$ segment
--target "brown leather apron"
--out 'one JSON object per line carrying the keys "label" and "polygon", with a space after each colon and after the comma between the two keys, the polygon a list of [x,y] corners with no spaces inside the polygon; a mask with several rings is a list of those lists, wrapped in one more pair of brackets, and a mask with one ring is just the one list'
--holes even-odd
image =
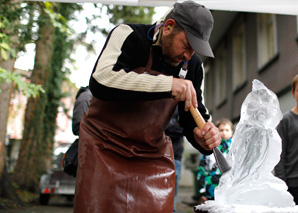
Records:
{"label": "brown leather apron", "polygon": [[175,184],[175,171],[172,144],[170,138],[165,135],[164,131],[175,109],[177,102],[173,99],[164,99],[152,101],[134,102],[112,102],[102,101],[93,97],[91,103],[89,112],[85,114],[81,122],[80,132],[79,153],[79,162],[76,180],[76,192],[74,210],[75,213],[91,212],[116,213],[169,213],[173,211],[174,194]]}

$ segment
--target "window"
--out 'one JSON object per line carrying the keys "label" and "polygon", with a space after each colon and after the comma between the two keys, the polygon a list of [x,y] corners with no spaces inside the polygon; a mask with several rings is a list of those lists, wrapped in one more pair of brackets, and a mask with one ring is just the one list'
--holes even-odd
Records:
{"label": "window", "polygon": [[218,105],[222,104],[225,100],[227,95],[226,96],[227,86],[227,71],[226,67],[227,59],[227,51],[225,50],[225,46],[222,44],[221,44],[216,52],[215,69],[216,74],[215,75],[216,79],[215,85],[216,89],[215,93],[216,97],[216,105]]}
{"label": "window", "polygon": [[277,53],[276,36],[276,32],[275,15],[271,14],[258,14],[257,17],[257,42],[258,68],[260,69],[268,63]]}
{"label": "window", "polygon": [[[296,16],[296,24],[297,34],[298,36],[298,16]],[[298,41],[298,37],[296,40]]]}
{"label": "window", "polygon": [[296,16],[296,23],[297,35],[298,33],[298,16]]}
{"label": "window", "polygon": [[246,80],[246,58],[245,37],[245,28],[243,22],[237,29],[235,32],[233,36],[232,43],[232,59],[233,79],[233,89],[236,90],[244,84]]}

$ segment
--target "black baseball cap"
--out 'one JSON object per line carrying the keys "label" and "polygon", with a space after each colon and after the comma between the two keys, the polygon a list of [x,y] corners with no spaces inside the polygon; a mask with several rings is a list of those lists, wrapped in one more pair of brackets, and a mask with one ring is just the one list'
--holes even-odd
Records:
{"label": "black baseball cap", "polygon": [[184,30],[186,34],[188,40],[193,50],[197,53],[206,56],[214,58],[214,55],[212,51],[211,47],[209,43],[209,39],[211,32],[213,28],[213,24],[214,22],[213,17],[210,11],[202,5],[199,4],[192,1],[186,1],[174,4],[174,8],[171,12],[171,16]]}

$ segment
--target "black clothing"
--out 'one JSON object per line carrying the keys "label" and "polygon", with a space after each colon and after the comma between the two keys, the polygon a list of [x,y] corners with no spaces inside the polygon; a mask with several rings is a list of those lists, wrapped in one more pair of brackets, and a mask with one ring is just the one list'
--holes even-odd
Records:
{"label": "black clothing", "polygon": [[86,112],[89,108],[90,102],[92,97],[91,90],[90,92],[89,86],[85,87],[80,87],[80,88],[76,96],[76,100],[74,105],[72,121],[72,130],[74,135],[79,135],[80,123],[82,117],[85,111]]}
{"label": "black clothing", "polygon": [[[109,35],[102,51],[93,70],[90,82],[90,88],[93,95],[97,98],[106,101],[134,101],[132,102],[156,100],[166,98],[171,98],[172,77],[177,77],[182,66],[182,62],[178,67],[172,67],[166,63],[160,46],[152,46],[152,40],[148,39],[147,33],[153,25],[129,24],[127,25],[120,25],[113,29]],[[185,79],[191,80],[197,93],[198,109],[206,121],[211,119],[203,103],[203,89],[204,73],[202,61],[194,54],[188,64],[188,72]],[[190,113],[184,111],[184,102],[178,102],[180,123],[183,128],[183,132],[189,142],[202,153],[207,155],[212,153],[212,151],[207,151],[201,148],[194,138],[193,131],[196,125]],[[151,49],[153,56],[151,69],[165,75],[154,75],[146,73],[140,74],[132,71],[139,67],[146,67],[149,57]],[[153,30],[150,30],[148,37],[153,38]],[[124,37],[113,37],[114,33],[118,35],[120,34]],[[114,43],[121,46],[116,46]]]}
{"label": "black clothing", "polygon": [[183,129],[179,124],[179,115],[177,107],[165,131],[166,135],[170,137],[172,141],[174,153],[174,159],[176,160],[180,160],[181,162],[183,150]]}

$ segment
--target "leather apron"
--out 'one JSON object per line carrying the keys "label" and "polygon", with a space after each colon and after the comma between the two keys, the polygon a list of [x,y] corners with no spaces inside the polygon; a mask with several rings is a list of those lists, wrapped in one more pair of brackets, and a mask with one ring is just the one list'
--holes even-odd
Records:
{"label": "leather apron", "polygon": [[[79,160],[76,182],[76,191],[74,209],[75,213],[91,212],[116,213],[169,213],[173,211],[174,194],[175,186],[175,171],[172,144],[170,138],[165,135],[164,131],[175,109],[177,102],[173,99],[163,99],[151,101],[133,102],[111,102],[99,100],[94,97],[91,102],[89,111],[83,116],[80,127]],[[156,72],[147,70],[143,68],[136,72],[147,72],[151,74],[156,74]]]}

